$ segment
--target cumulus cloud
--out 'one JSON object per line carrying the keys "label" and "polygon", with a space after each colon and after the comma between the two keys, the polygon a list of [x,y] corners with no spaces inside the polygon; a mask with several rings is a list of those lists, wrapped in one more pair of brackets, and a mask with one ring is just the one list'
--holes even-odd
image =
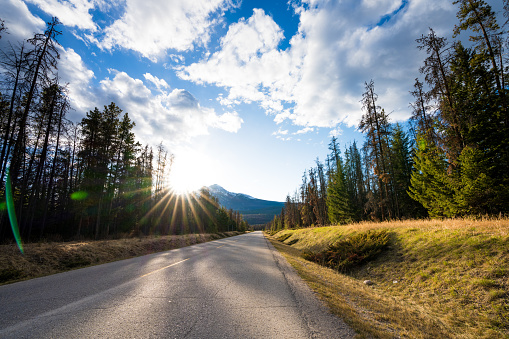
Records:
{"label": "cumulus cloud", "polygon": [[3,34],[1,41],[12,41],[13,43],[33,37],[34,33],[44,30],[45,26],[45,22],[38,17],[34,16],[28,9],[25,3],[19,0],[1,0],[0,5],[1,9],[0,18],[5,21],[5,25],[9,34]]}
{"label": "cumulus cloud", "polygon": [[89,106],[98,105],[96,102],[96,95],[90,84],[92,79],[94,78],[94,72],[88,69],[80,56],[71,48],[62,48],[60,51],[60,58],[58,66],[59,77],[62,84],[67,84],[68,93],[71,100],[71,105],[75,110],[71,111],[71,120],[77,120],[81,113],[92,108]]}
{"label": "cumulus cloud", "polygon": [[26,0],[29,2],[38,6],[42,10],[51,15],[57,17],[65,25],[71,27],[76,27],[80,29],[87,29],[93,31],[95,31],[97,27],[93,20],[92,16],[90,12],[96,5],[97,0],[70,0],[66,1],[52,0]]}
{"label": "cumulus cloud", "polygon": [[[95,44],[104,49],[109,50],[116,48],[127,49],[138,52],[143,56],[155,62],[160,57],[165,55],[167,50],[185,51],[192,50],[197,46],[205,46],[210,38],[211,29],[222,21],[222,16],[226,10],[240,6],[235,0],[170,0],[166,1],[154,0],[117,0],[113,1],[99,0],[26,0],[52,16],[56,16],[65,26],[78,28],[89,32],[73,33],[77,38]],[[103,20],[94,21],[93,11],[109,12],[108,17],[120,16],[106,27],[100,26],[108,22]],[[183,61],[182,57],[172,54],[172,60],[177,63]],[[14,2],[19,6],[24,3],[18,0],[2,0]]]}
{"label": "cumulus cloud", "polygon": [[127,0],[125,11],[121,17],[104,30],[104,38],[96,40],[99,46],[106,49],[111,49],[117,47],[133,50],[154,61],[169,49],[180,51],[192,50],[195,45],[205,45],[209,40],[211,26],[217,24],[221,16],[213,16],[212,14],[221,12],[234,5],[230,0],[173,0],[169,1],[151,0]]}
{"label": "cumulus cloud", "polygon": [[[236,112],[228,112],[221,114],[217,114],[214,109],[201,106],[198,100],[188,91],[181,89],[173,89],[170,93],[159,86],[159,94],[155,95],[141,79],[136,79],[123,72],[112,70],[113,78],[107,78],[100,81],[100,92],[104,102],[114,102],[131,116],[136,123],[135,131],[137,136],[145,142],[155,144],[162,140],[170,144],[187,141],[196,136],[208,134],[209,128],[216,128],[231,132],[237,132],[243,121]],[[157,78],[144,75],[152,82]]]}
{"label": "cumulus cloud", "polygon": [[284,36],[282,30],[262,9],[254,9],[253,14],[248,20],[242,19],[237,23],[230,25],[227,33],[220,41],[221,50],[201,61],[181,68],[178,74],[181,78],[194,81],[201,84],[210,83],[230,89],[227,98],[219,98],[220,102],[226,105],[236,104],[240,102],[259,102],[266,110],[271,112],[283,110],[282,101],[289,99],[287,87],[292,86],[288,81],[292,82],[291,74],[295,65],[291,63],[290,56],[276,49]]}
{"label": "cumulus cloud", "polygon": [[169,89],[170,87],[167,82],[163,79],[160,79],[153,75],[149,73],[145,73],[144,76],[144,78],[154,84],[159,91],[163,91],[165,89]]}
{"label": "cumulus cloud", "polygon": [[251,17],[230,26],[226,35],[221,40],[221,49],[200,61],[181,68],[178,74],[181,78],[201,84],[212,84],[227,89],[228,96],[219,98],[220,103],[231,106],[239,102],[256,102],[270,114],[274,114],[277,124],[287,120],[299,126],[335,128],[340,122],[352,126],[357,125],[362,114],[360,101],[365,81],[374,80],[380,103],[397,120],[408,118],[409,113],[408,104],[411,99],[408,93],[418,72],[423,56],[415,47],[415,39],[426,33],[430,26],[450,34],[456,9],[448,0],[436,1],[416,0],[412,1],[390,0],[376,1],[370,0],[324,1],[305,1],[306,6],[294,7],[300,19],[298,32],[290,39],[290,47],[282,51],[278,46],[283,38],[281,29],[274,20],[261,9],[255,9]]}
{"label": "cumulus cloud", "polygon": [[241,127],[243,120],[236,111],[231,112],[227,112],[223,114],[218,116],[211,110],[208,115],[210,117],[209,122],[211,127],[218,128],[224,130],[228,132],[236,133]]}
{"label": "cumulus cloud", "polygon": [[[202,106],[198,100],[188,91],[177,88],[170,90],[170,86],[165,80],[146,72],[143,76],[145,81],[131,77],[125,72],[110,69],[111,78],[102,79],[96,85],[95,73],[87,67],[81,57],[73,48],[59,47],[60,58],[58,66],[58,74],[61,83],[67,85],[70,101],[72,108],[69,118],[74,121],[80,121],[86,112],[96,107],[100,107],[113,101],[128,114],[136,123],[135,132],[138,138],[147,143],[156,144],[163,140],[170,146],[182,141],[187,141],[196,136],[207,134],[210,128],[216,128],[231,132],[237,132],[241,127],[243,121],[237,112],[233,110],[219,114],[214,109]],[[3,4],[2,9],[9,34],[3,35],[0,43],[4,44],[10,41],[16,42],[33,36],[34,32],[42,32],[45,27],[44,21],[32,15],[25,4],[17,0],[2,0]],[[85,13],[87,8],[91,8],[92,1],[77,1],[67,2],[51,1],[42,3],[32,0],[37,4],[49,11],[49,7],[43,6],[55,6],[51,11],[65,11],[60,6],[74,7],[76,11],[81,10]],[[13,18],[23,18],[23,20],[13,20]],[[100,2],[93,2],[99,6]]]}

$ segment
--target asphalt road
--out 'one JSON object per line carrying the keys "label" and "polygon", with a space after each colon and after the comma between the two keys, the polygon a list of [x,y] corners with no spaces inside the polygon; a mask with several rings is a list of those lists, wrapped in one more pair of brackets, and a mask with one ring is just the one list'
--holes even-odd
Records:
{"label": "asphalt road", "polygon": [[355,334],[338,318],[330,314],[282,257],[263,236],[260,231],[248,234],[150,255],[72,271],[4,286],[0,286],[0,338],[258,338],[351,338]]}

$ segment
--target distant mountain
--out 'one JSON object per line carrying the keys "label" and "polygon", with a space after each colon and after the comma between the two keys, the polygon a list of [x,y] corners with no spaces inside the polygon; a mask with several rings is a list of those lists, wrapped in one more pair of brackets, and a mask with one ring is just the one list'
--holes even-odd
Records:
{"label": "distant mountain", "polygon": [[228,209],[232,209],[240,212],[245,220],[251,225],[264,224],[274,219],[274,215],[280,214],[281,209],[284,205],[284,202],[271,201],[254,198],[246,194],[229,192],[218,184],[207,187],[211,194],[218,199],[220,205],[221,205]]}

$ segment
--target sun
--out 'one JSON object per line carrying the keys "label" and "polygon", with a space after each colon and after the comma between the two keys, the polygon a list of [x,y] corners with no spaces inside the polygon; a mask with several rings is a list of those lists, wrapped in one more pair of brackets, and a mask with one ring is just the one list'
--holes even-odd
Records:
{"label": "sun", "polygon": [[205,165],[203,161],[199,161],[200,157],[184,156],[180,157],[176,156],[169,175],[168,180],[169,181],[168,186],[174,193],[181,195],[190,193],[198,190],[202,187],[211,184],[210,180],[213,175],[213,171]]}
{"label": "sun", "polygon": [[196,170],[187,166],[178,166],[176,163],[173,169],[172,167],[169,177],[169,188],[175,193],[180,195],[189,193],[197,190],[203,186],[203,184],[200,179],[200,173]]}

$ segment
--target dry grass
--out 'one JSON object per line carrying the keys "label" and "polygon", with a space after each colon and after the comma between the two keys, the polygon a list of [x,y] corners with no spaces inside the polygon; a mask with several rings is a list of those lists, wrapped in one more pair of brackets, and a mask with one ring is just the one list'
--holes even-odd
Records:
{"label": "dry grass", "polygon": [[[272,239],[285,239],[284,244],[276,244],[314,289],[330,304],[332,309],[351,323],[353,327],[366,336],[384,337],[435,338],[509,338],[509,219],[465,220],[455,219],[451,220],[423,220],[377,223],[363,223],[341,226],[281,231]],[[373,229],[386,229],[392,233],[392,243],[390,249],[377,259],[352,271],[346,276],[300,258],[300,251],[322,251],[337,240],[356,232],[364,232]],[[361,282],[368,279],[376,284],[368,288]]]}
{"label": "dry grass", "polygon": [[219,234],[195,234],[121,239],[117,240],[112,240],[77,242],[50,242],[30,243],[24,245],[24,255],[20,252],[15,244],[0,245],[0,284],[9,283],[57,273],[69,270],[143,255],[182,247],[240,234],[239,232],[226,232]]}

